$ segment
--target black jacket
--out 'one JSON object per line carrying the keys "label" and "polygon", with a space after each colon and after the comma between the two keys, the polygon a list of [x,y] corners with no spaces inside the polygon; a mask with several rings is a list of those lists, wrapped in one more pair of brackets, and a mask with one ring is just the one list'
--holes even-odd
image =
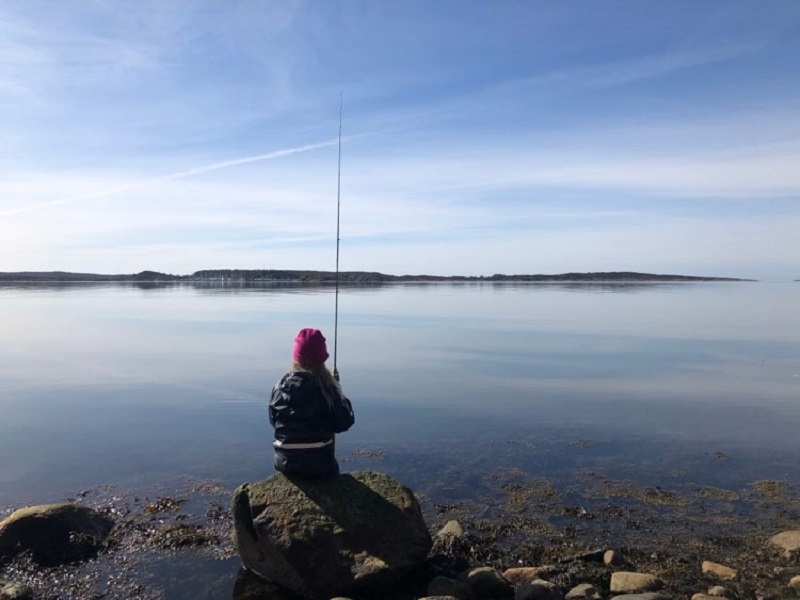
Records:
{"label": "black jacket", "polygon": [[269,419],[275,430],[275,468],[287,474],[315,477],[338,474],[338,465],[335,458],[334,434],[345,431],[353,425],[354,417],[351,403],[336,386],[326,386],[326,392],[333,402],[331,406],[322,391],[320,385],[311,373],[303,371],[290,371],[273,387],[269,408]]}

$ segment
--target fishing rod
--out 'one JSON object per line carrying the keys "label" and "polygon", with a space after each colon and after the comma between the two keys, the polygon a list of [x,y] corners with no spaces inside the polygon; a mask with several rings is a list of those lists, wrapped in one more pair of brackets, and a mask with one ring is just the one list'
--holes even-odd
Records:
{"label": "fishing rod", "polygon": [[341,175],[341,145],[342,123],[343,97],[343,92],[340,96],[340,113],[338,139],[338,163],[337,186],[337,216],[336,239],[336,261],[335,284],[335,315],[334,338],[334,348],[333,375],[336,381],[339,381],[339,375],[337,367],[338,320],[339,280],[339,257],[340,235]]}

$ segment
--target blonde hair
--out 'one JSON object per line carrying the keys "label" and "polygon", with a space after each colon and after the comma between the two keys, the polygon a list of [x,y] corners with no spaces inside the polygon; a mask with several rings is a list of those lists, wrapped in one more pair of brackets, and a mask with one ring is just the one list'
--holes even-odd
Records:
{"label": "blonde hair", "polygon": [[329,391],[332,388],[341,394],[341,390],[338,383],[333,376],[330,370],[328,370],[324,363],[312,364],[314,365],[303,364],[295,360],[292,364],[292,370],[308,372],[313,376],[319,387],[323,396],[326,400],[329,407],[333,408],[334,404],[334,400]]}

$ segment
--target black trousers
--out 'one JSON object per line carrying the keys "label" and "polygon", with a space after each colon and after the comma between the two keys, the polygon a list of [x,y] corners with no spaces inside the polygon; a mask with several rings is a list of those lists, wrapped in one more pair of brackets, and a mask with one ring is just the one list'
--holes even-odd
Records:
{"label": "black trousers", "polygon": [[336,460],[333,444],[323,448],[285,450],[287,449],[274,448],[274,465],[277,470],[287,475],[312,478],[332,477],[339,474],[339,466]]}

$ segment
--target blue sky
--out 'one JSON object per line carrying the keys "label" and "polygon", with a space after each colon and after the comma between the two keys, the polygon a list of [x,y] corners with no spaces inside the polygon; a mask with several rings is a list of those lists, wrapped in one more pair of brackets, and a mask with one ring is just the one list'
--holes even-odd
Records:
{"label": "blue sky", "polygon": [[469,1],[227,1],[5,0],[0,6],[0,270],[60,270],[125,273],[146,269],[185,274],[201,268],[335,269],[338,114],[344,94],[340,268],[400,274],[479,274],[622,270],[785,280],[800,277],[800,1],[674,0],[658,3],[635,0]]}

